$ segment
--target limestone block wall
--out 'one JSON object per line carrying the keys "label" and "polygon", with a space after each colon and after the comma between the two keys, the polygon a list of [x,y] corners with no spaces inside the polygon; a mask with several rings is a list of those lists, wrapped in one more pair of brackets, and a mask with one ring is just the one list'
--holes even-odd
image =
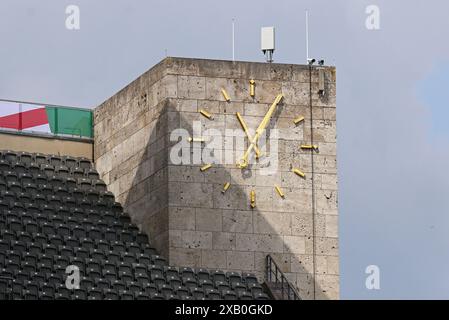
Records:
{"label": "limestone block wall", "polygon": [[[312,69],[312,122],[310,118],[309,97],[309,71],[308,66],[175,58],[167,58],[97,108],[94,114],[96,167],[111,190],[143,231],[148,233],[152,242],[174,265],[254,272],[263,281],[265,274],[265,256],[271,254],[304,299],[334,299],[339,297],[338,219],[337,202],[335,68],[324,67],[325,95],[318,95],[318,70]],[[285,95],[269,126],[270,130],[278,129],[278,168],[269,175],[263,174],[263,168],[256,164],[246,171],[236,167],[235,161],[216,163],[207,171],[199,170],[205,163],[173,163],[169,153],[179,142],[169,138],[174,129],[184,128],[195,138],[194,126],[200,127],[203,138],[209,141],[220,135],[222,155],[240,157],[247,145],[230,145],[225,142],[235,138],[226,129],[241,131],[241,126],[235,114],[240,113],[250,129],[255,130],[278,93]],[[312,170],[312,151],[300,149],[300,144],[311,144],[311,123],[313,130],[313,141],[320,149],[313,154],[313,175]],[[196,151],[208,150],[208,143],[192,142],[190,160]],[[256,80],[256,97],[249,96],[249,79]],[[256,194],[256,208],[250,208],[249,194],[252,189]],[[208,110],[215,119],[210,120],[200,115],[199,110]],[[299,168],[306,174],[304,179],[292,173],[292,168]],[[278,184],[286,195],[281,199],[273,187]],[[225,101],[220,89],[225,89],[231,98],[229,102]],[[304,115],[304,121],[295,126],[292,119]],[[231,182],[231,187],[223,194],[222,190],[224,182]],[[213,128],[221,132],[208,133]]]}
{"label": "limestone block wall", "polygon": [[[108,186],[109,191],[114,193],[117,201],[121,203],[138,226],[149,235],[152,242],[163,254],[167,254],[168,226],[167,212],[168,204],[166,134],[167,130],[166,107],[166,97],[177,97],[176,86],[176,76],[168,75],[165,65],[167,61],[163,61],[138,78],[126,87],[95,109],[94,116],[94,133],[95,137],[94,150],[95,165],[102,178]],[[151,221],[158,221],[157,225]]]}

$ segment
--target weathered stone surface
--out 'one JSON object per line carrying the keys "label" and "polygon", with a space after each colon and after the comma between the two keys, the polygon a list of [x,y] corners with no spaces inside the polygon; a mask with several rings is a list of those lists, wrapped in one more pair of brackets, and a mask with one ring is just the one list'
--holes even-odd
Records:
{"label": "weathered stone surface", "polygon": [[[336,73],[333,67],[324,67],[326,93],[323,97],[318,94],[318,71],[302,65],[256,63],[177,58],[166,58],[98,107],[94,111],[95,155],[96,169],[139,228],[148,234],[151,242],[174,265],[254,272],[262,282],[265,276],[265,259],[269,253],[304,299],[335,299],[339,297],[338,218],[338,187],[336,153]],[[251,156],[252,161],[248,170],[237,169],[236,163],[247,149],[249,140],[236,116],[236,111],[241,114],[252,136],[278,93],[285,95],[258,142],[263,155],[258,162]],[[186,155],[189,162],[175,165],[170,156],[171,148],[179,142],[170,140],[170,134],[177,129],[185,129],[191,137],[203,136],[207,142],[192,142]],[[267,156],[275,156],[278,167],[267,174]],[[213,161],[213,167],[203,172],[199,169],[213,156],[222,162]],[[249,79],[256,80],[256,97],[249,96]],[[274,138],[274,129],[278,129],[277,154],[274,141],[265,142],[267,132],[269,138]],[[250,208],[250,190],[256,192],[256,208]],[[319,145],[316,151],[301,149],[302,144],[312,144]],[[312,81],[312,109],[309,105],[309,75]],[[201,109],[213,114],[213,119],[208,119],[200,114]],[[296,167],[305,173],[305,177],[300,177],[291,171]],[[220,89],[225,89],[232,100],[226,102]],[[281,186],[284,195],[282,199],[275,189],[275,185]],[[224,194],[223,186],[227,181],[232,185]],[[302,115],[304,120],[296,124],[292,121]],[[211,153],[214,143],[222,148]],[[194,132],[195,122],[199,124],[200,132]]]}

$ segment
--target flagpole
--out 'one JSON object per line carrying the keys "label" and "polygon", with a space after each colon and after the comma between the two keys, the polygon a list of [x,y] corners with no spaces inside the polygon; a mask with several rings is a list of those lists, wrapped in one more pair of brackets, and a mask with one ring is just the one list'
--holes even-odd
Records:
{"label": "flagpole", "polygon": [[23,104],[19,103],[19,124],[18,128],[19,126],[19,131],[22,131],[22,105]]}

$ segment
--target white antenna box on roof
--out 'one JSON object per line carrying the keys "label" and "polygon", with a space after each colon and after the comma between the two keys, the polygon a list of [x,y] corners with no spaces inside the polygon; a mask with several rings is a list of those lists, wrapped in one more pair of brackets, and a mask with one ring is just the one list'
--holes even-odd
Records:
{"label": "white antenna box on roof", "polygon": [[262,27],[261,32],[261,48],[262,52],[266,55],[267,61],[268,62],[272,62],[272,56],[275,49],[275,31],[274,27]]}

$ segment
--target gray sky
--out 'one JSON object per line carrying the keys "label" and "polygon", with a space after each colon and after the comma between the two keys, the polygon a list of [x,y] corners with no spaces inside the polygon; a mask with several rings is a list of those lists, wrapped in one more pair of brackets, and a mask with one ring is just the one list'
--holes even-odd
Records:
{"label": "gray sky", "polygon": [[[261,26],[275,25],[276,29],[276,43],[275,62],[305,63],[304,11],[307,7],[310,13],[311,57],[326,58],[327,63],[337,66],[337,94],[341,283],[341,298],[449,298],[449,160],[449,127],[446,123],[449,115],[449,25],[447,1],[390,0],[236,1],[92,1],[32,1],[2,0],[0,4],[0,98],[86,107],[95,107],[163,58],[166,50],[169,56],[231,59],[231,19],[236,18],[236,60],[263,61],[259,46]],[[81,12],[81,30],[71,32],[65,28],[65,7],[70,4],[79,5]],[[381,274],[381,290],[365,289],[365,267],[372,264],[379,265]],[[380,30],[369,30],[365,28],[366,5],[378,5],[380,9]]]}

